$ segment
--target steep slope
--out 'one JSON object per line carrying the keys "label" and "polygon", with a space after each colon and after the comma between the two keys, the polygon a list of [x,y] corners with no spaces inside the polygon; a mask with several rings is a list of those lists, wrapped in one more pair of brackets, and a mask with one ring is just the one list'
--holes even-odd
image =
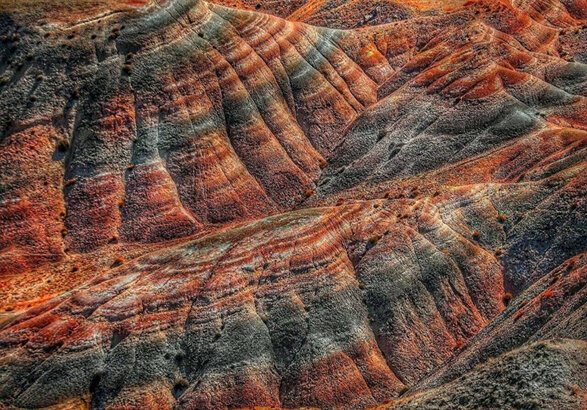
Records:
{"label": "steep slope", "polygon": [[[379,88],[380,100],[360,116],[347,130],[342,144],[337,150],[329,167],[331,176],[321,190],[330,193],[370,180],[377,182],[401,176],[414,175],[494,149],[520,137],[542,130],[569,128],[584,129],[587,101],[584,96],[587,66],[562,60],[548,55],[556,52],[554,42],[549,48],[546,40],[554,36],[554,30],[534,22],[523,31],[511,27],[506,33],[503,21],[487,17],[479,19],[477,6],[436,20],[431,26],[439,28],[421,33],[413,27],[418,20],[390,25],[399,33],[410,33],[405,50],[393,48],[397,56],[386,56],[393,66],[401,66]],[[506,16],[513,19],[507,25],[529,24],[521,15],[507,11]],[[422,44],[418,54],[413,57],[410,43]],[[539,32],[538,40],[528,40],[529,32]],[[374,34],[368,32],[366,42]]]}
{"label": "steep slope", "polygon": [[[33,27],[18,31],[16,25],[8,25],[3,46],[2,128],[3,200],[2,218],[7,229],[1,240],[4,258],[15,259],[6,269],[13,271],[28,264],[18,254],[47,254],[48,259],[62,258],[66,250],[87,251],[114,241],[154,241],[189,235],[202,229],[203,225],[261,216],[290,208],[306,197],[342,130],[365,105],[375,101],[376,85],[348,56],[326,38],[329,33],[275,19],[263,21],[260,17],[212,7],[201,1],[176,1],[144,11],[135,18],[116,14],[68,27],[59,26]],[[44,160],[53,170],[43,178],[11,170],[30,169]],[[38,145],[42,151],[29,155],[14,155]],[[34,230],[46,226],[40,235]]]}
{"label": "steep slope", "polygon": [[[494,10],[481,3],[452,14],[367,30],[360,35],[296,25],[260,15],[211,6],[203,2],[175,1],[161,6],[151,5],[123,24],[118,23],[129,15],[119,12],[91,18],[78,25],[32,27],[18,33],[15,24],[7,25],[3,47],[3,138],[2,163],[11,163],[15,153],[46,137],[40,145],[47,153],[18,157],[24,170],[48,158],[53,168],[47,180],[27,179],[26,173],[3,178],[7,234],[2,240],[5,258],[14,259],[9,270],[31,265],[17,255],[34,254],[53,260],[62,258],[64,250],[87,251],[112,241],[153,241],[189,235],[207,225],[266,215],[298,205],[313,191],[326,157],[335,159],[329,168],[341,176],[323,178],[321,191],[328,193],[374,176],[385,179],[426,170],[448,161],[458,161],[545,126],[541,114],[557,125],[581,127],[586,105],[582,90],[586,67],[528,51],[549,44],[545,52],[556,53],[554,29],[543,26],[516,10],[504,8],[505,22],[488,16],[480,20],[477,14]],[[446,155],[436,155],[435,142],[441,137]],[[464,20],[469,27],[459,35],[446,27],[460,27]],[[493,36],[506,25],[511,33]],[[541,43],[529,39],[537,29]],[[39,235],[31,225],[47,227]],[[49,159],[50,143],[55,144],[55,154]],[[489,133],[479,141],[473,139],[481,133]],[[538,98],[533,94],[537,86],[542,90]],[[43,198],[49,191],[53,204]],[[371,107],[355,121],[366,105]],[[52,162],[61,159],[62,169]]]}
{"label": "steep slope", "polygon": [[570,409],[584,408],[587,403],[585,392],[587,346],[585,341],[563,340],[539,342],[496,358],[453,382],[430,391],[386,404],[378,408],[413,409],[446,407],[457,408],[547,408]]}
{"label": "steep slope", "polygon": [[417,385],[417,389],[425,389],[456,378],[480,363],[514,349],[543,339],[568,338],[585,340],[587,336],[584,325],[586,314],[587,293],[585,287],[587,280],[587,271],[585,261],[585,253],[562,264],[532,286],[513,301],[504,312],[470,341],[467,349],[428,378],[423,380]]}
{"label": "steep slope", "polygon": [[[363,17],[386,2],[265,2],[260,9],[288,16],[289,20],[195,0],[128,2],[61,0],[52,8],[24,4],[0,3],[0,247],[0,407],[207,408],[255,406],[365,408],[405,394],[390,405],[416,407],[457,401],[463,407],[501,401],[486,389],[507,390],[499,365],[507,365],[516,377],[535,365],[544,373],[537,387],[563,408],[581,408],[581,395],[572,395],[583,376],[586,233],[586,126],[584,8],[581,0],[485,0],[432,7],[430,2],[401,2],[402,10],[411,10],[397,21],[391,8],[372,19]],[[236,7],[257,8],[253,2],[223,2]],[[523,399],[508,390],[507,405]],[[366,26],[349,32],[328,27]],[[475,366],[503,353],[498,362]]]}
{"label": "steep slope", "polygon": [[[19,407],[47,406],[84,398],[96,406],[124,405],[168,407],[177,389],[181,390],[180,406],[201,407],[269,405],[298,406],[372,405],[404,389],[401,380],[414,380],[452,354],[453,345],[472,336],[502,309],[502,280],[498,263],[491,253],[476,251],[468,240],[450,231],[427,206],[419,209],[410,221],[399,222],[394,214],[415,204],[377,202],[299,211],[227,230],[134,260],[95,279],[74,292],[41,305],[23,315],[16,316],[1,335],[3,380],[0,398]],[[414,368],[409,358],[427,357],[421,368]],[[446,245],[451,250],[445,254],[438,249]],[[339,388],[324,390],[324,384]],[[145,388],[155,393],[145,396]]]}

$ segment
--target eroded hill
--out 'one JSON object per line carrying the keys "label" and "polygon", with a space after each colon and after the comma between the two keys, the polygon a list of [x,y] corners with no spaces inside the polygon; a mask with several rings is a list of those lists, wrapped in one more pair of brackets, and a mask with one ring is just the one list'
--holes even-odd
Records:
{"label": "eroded hill", "polygon": [[[68,0],[46,7],[0,2],[0,222],[0,291],[3,298],[0,329],[0,402],[6,407],[201,408],[252,406],[364,407],[382,404],[416,409],[456,401],[463,407],[498,403],[486,390],[488,382],[505,389],[501,365],[521,374],[530,366],[548,374],[535,389],[537,405],[579,409],[584,403],[585,242],[586,124],[585,5],[580,1],[479,1],[431,7],[423,2],[265,2],[261,8],[250,2],[226,2],[231,8],[196,0],[121,2]],[[527,400],[508,390],[506,406]],[[546,379],[565,373],[556,386]]]}

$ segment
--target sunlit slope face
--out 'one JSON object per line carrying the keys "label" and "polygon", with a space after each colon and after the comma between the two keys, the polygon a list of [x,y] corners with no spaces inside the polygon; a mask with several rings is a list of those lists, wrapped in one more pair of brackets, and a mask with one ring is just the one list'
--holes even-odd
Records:
{"label": "sunlit slope face", "polygon": [[[447,385],[488,359],[522,347],[513,360],[535,360],[533,342],[558,337],[584,340],[585,291],[586,84],[584,10],[579,1],[479,1],[447,6],[389,2],[262,2],[258,13],[254,2],[225,2],[228,7],[197,0],[172,0],[164,2],[61,2],[53,7],[3,4],[0,28],[0,281],[0,404],[19,407],[69,406],[153,408],[284,407],[365,407],[404,395],[407,409],[450,396],[468,397],[463,390],[495,373],[496,366],[484,368],[457,387]],[[547,347],[552,357],[576,357],[582,346],[572,343]],[[552,407],[577,400],[558,393],[541,404]],[[576,367],[563,367],[568,383],[577,383]],[[424,397],[411,393],[432,388]]]}

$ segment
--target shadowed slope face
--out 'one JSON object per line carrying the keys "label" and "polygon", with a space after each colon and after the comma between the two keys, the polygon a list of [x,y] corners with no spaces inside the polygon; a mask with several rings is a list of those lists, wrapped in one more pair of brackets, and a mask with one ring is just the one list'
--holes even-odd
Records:
{"label": "shadowed slope face", "polygon": [[[58,405],[97,408],[208,408],[254,406],[364,408],[408,392],[409,398],[391,404],[411,408],[465,400],[472,406],[490,405],[466,391],[491,379],[500,390],[505,380],[498,368],[505,362],[516,375],[534,364],[568,384],[584,389],[584,368],[575,363],[585,350],[580,340],[526,346],[532,342],[559,337],[584,340],[586,134],[584,7],[582,1],[488,0],[431,6],[430,2],[264,2],[260,9],[288,19],[237,8],[257,9],[255,2],[221,2],[230,8],[198,0],[111,3],[62,0],[54,9],[1,5],[0,122],[0,272],[0,405],[30,408]],[[540,378],[540,385],[564,408],[579,408],[582,399],[564,391]],[[500,361],[464,375],[489,358],[504,354]],[[306,25],[302,21],[333,27],[365,27],[352,31]]]}
{"label": "shadowed slope face", "polygon": [[443,366],[436,372],[420,382],[418,388],[422,389],[437,386],[446,381],[452,380],[470,370],[480,363],[528,343],[550,338],[568,338],[585,340],[586,336],[584,324],[587,313],[585,307],[587,296],[585,289],[587,274],[585,253],[564,262],[530,287],[511,303],[508,308],[470,341],[471,348],[464,352],[453,361]]}
{"label": "shadowed slope face", "polygon": [[[583,340],[558,340],[551,342],[539,342],[491,360],[454,382],[422,394],[415,395],[403,400],[391,402],[379,408],[405,409],[434,408],[448,406],[458,403],[465,408],[548,408],[575,409],[584,407],[585,401],[584,393],[579,386],[582,382],[587,371],[584,360],[587,354],[587,346]],[[513,385],[512,380],[518,382]]]}

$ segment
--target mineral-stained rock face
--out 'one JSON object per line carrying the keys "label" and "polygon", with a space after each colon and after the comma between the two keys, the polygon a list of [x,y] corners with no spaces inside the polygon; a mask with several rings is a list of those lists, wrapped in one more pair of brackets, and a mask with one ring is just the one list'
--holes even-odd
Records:
{"label": "mineral-stained rock face", "polygon": [[578,0],[378,1],[112,1],[60,0],[50,6],[0,1],[0,408],[217,408],[246,406],[356,408],[380,405],[410,408],[518,406],[584,408],[585,375],[586,127],[585,3]]}

